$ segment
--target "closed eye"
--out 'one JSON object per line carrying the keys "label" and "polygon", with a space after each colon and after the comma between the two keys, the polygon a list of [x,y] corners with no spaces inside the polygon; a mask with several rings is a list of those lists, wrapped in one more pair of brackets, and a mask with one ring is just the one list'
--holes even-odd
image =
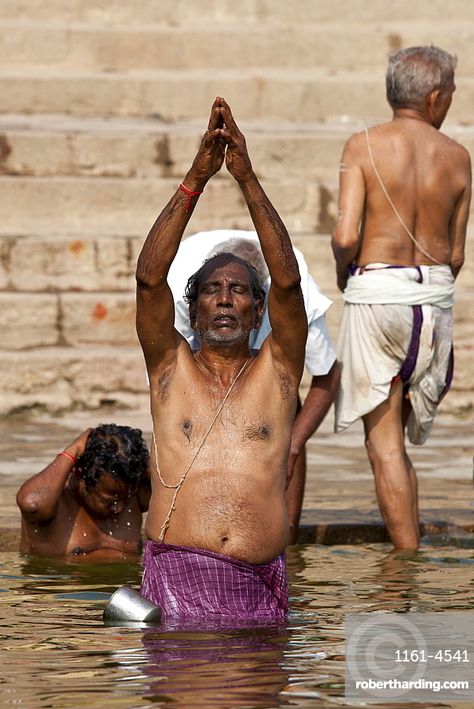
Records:
{"label": "closed eye", "polygon": [[212,294],[218,291],[219,287],[218,284],[205,284],[201,289],[201,293],[208,294]]}

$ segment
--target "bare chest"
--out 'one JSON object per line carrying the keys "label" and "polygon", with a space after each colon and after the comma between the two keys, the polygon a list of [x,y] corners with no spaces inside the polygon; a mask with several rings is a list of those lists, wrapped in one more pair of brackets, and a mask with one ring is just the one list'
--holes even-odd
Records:
{"label": "bare chest", "polygon": [[159,396],[152,399],[153,417],[157,431],[162,436],[171,437],[185,445],[196,445],[205,438],[221,441],[229,438],[235,443],[244,444],[250,442],[259,443],[268,443],[276,435],[280,435],[294,415],[296,395],[283,396],[278,382],[259,382],[248,378],[245,382],[239,383],[226,397],[226,391],[201,383],[175,382],[164,402]]}
{"label": "bare chest", "polygon": [[103,519],[97,519],[67,494],[59,503],[56,517],[47,524],[29,525],[29,533],[31,552],[46,552],[55,555],[82,554],[101,549],[107,548],[131,552],[138,551],[141,541],[141,515],[136,500],[132,499],[124,512],[117,516]]}

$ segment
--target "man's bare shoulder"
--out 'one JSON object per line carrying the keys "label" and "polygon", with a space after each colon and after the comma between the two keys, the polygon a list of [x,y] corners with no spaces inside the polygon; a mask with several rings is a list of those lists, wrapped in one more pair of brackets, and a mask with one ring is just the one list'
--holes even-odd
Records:
{"label": "man's bare shoulder", "polygon": [[470,154],[467,149],[452,138],[443,133],[439,133],[440,147],[440,153],[444,156],[446,163],[446,168],[449,169],[453,176],[465,186],[469,186],[471,182],[471,161]]}
{"label": "man's bare shoulder", "polygon": [[363,154],[364,145],[366,140],[365,131],[361,131],[356,133],[352,134],[346,142],[343,149],[343,160],[353,159],[358,160]]}
{"label": "man's bare shoulder", "polygon": [[471,164],[471,160],[469,151],[463,146],[454,139],[444,134],[440,134],[448,143],[449,148],[452,150],[454,156],[461,162],[462,166],[470,168]]}
{"label": "man's bare shoulder", "polygon": [[375,145],[382,143],[387,140],[392,132],[391,124],[390,122],[374,126],[352,134],[345,144],[342,155],[341,166],[357,165],[363,170],[368,157],[368,140]]}

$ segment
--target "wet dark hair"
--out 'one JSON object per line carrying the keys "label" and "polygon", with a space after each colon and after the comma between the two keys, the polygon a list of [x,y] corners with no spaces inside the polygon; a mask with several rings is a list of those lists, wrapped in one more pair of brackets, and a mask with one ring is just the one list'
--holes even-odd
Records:
{"label": "wet dark hair", "polygon": [[203,273],[211,262],[222,257],[227,257],[227,262],[237,262],[244,266],[247,270],[249,275],[250,283],[255,305],[265,300],[265,291],[261,280],[255,267],[249,262],[230,252],[223,251],[212,256],[204,261],[202,265],[188,280],[185,290],[184,299],[189,304],[195,304],[198,298],[201,278]]}
{"label": "wet dark hair", "polygon": [[77,460],[77,466],[82,472],[86,488],[89,492],[97,483],[103,474],[108,473],[114,478],[125,483],[132,489],[136,489],[142,476],[146,479],[149,462],[149,452],[140,430],[125,426],[118,426],[114,424],[102,424],[93,429],[89,435],[84,452]]}

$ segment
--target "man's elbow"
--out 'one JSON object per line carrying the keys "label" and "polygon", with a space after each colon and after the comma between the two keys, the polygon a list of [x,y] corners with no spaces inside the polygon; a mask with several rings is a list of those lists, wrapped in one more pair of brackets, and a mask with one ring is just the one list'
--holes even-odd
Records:
{"label": "man's elbow", "polygon": [[325,390],[331,404],[334,400],[339,386],[341,375],[341,365],[336,359],[328,371],[326,375],[317,375],[313,376],[312,387],[318,387]]}
{"label": "man's elbow", "polygon": [[152,281],[152,274],[145,264],[142,259],[138,259],[137,268],[136,267],[135,277],[137,288],[142,289],[148,289]]}
{"label": "man's elbow", "polygon": [[298,268],[294,271],[288,271],[283,278],[279,279],[278,286],[279,289],[288,293],[296,293],[301,290],[301,278],[300,273]]}
{"label": "man's elbow", "polygon": [[47,521],[50,517],[43,508],[37,495],[33,493],[28,493],[20,489],[16,497],[16,501],[23,517],[30,522],[40,522]]}
{"label": "man's elbow", "polygon": [[139,290],[145,291],[146,290],[151,290],[160,286],[163,281],[162,277],[156,276],[146,269],[141,269],[137,267],[135,276],[137,288]]}
{"label": "man's elbow", "polygon": [[352,254],[358,243],[358,238],[353,236],[347,236],[337,235],[336,233],[332,236],[331,243],[332,250],[336,261],[347,256],[347,255]]}
{"label": "man's elbow", "polygon": [[460,271],[464,264],[465,258],[462,256],[463,257],[453,258],[452,257],[450,266],[454,277],[456,277]]}

